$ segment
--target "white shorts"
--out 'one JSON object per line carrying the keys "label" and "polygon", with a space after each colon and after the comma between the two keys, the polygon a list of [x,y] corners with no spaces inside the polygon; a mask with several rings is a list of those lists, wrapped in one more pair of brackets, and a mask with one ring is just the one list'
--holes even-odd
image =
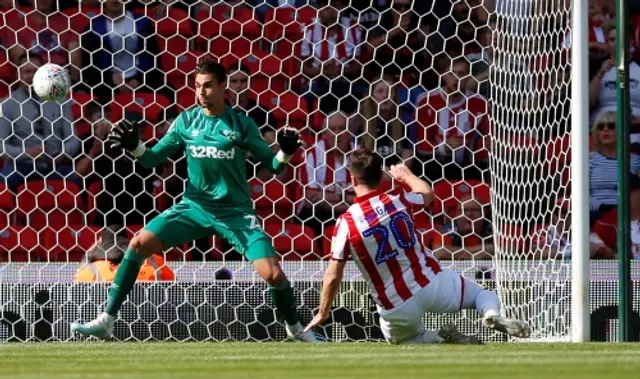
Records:
{"label": "white shorts", "polygon": [[426,312],[437,313],[449,313],[456,312],[463,308],[464,291],[479,293],[484,289],[474,282],[467,279],[463,279],[460,274],[444,267],[430,282],[427,286],[418,291],[414,296],[398,307],[390,310],[385,310],[378,306],[381,329],[386,340],[393,343],[407,342],[418,338],[414,342],[427,343],[434,335],[424,337],[425,331],[423,317]]}

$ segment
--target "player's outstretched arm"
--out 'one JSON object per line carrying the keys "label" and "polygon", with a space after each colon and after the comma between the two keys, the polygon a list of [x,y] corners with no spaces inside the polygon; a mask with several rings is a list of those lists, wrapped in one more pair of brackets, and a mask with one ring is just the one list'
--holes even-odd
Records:
{"label": "player's outstretched arm", "polygon": [[317,313],[312,320],[306,327],[304,331],[310,330],[314,327],[319,325],[329,318],[332,305],[339,290],[339,287],[343,277],[346,261],[340,260],[332,260],[329,264],[323,281],[323,285],[320,302],[320,305]]}
{"label": "player's outstretched arm", "polygon": [[406,185],[410,188],[411,192],[421,194],[423,197],[425,206],[429,205],[434,199],[434,194],[430,185],[425,181],[416,176],[406,165],[402,164],[390,166],[389,173],[395,180]]}
{"label": "player's outstretched arm", "polygon": [[182,146],[182,142],[178,134],[171,128],[163,138],[151,149],[147,149],[143,143],[139,140],[138,133],[138,123],[124,120],[112,127],[111,132],[108,137],[108,141],[111,142],[111,147],[120,147],[131,153],[144,167],[152,168],[160,164],[177,151]]}

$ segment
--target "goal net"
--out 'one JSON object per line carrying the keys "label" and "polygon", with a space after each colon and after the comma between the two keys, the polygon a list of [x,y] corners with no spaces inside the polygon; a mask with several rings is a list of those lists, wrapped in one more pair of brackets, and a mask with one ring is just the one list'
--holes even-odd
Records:
{"label": "goal net", "polygon": [[[18,2],[0,12],[0,135],[0,341],[74,340],[69,328],[70,322],[93,319],[102,311],[117,258],[105,264],[103,246],[118,245],[119,238],[105,238],[106,228],[115,224],[129,239],[149,220],[178,201],[185,186],[185,160],[180,153],[155,170],[146,170],[103,143],[108,126],[124,118],[142,120],[141,140],[153,145],[166,131],[178,112],[196,104],[192,73],[202,57],[220,61],[229,71],[228,102],[254,119],[268,142],[274,143],[273,130],[286,125],[301,129],[305,145],[286,171],[274,177],[253,159],[247,163],[247,178],[259,221],[282,257],[284,270],[295,286],[301,317],[307,322],[317,308],[334,220],[345,209],[353,195],[344,165],[346,154],[358,146],[378,151],[387,165],[403,161],[432,184],[437,198],[429,208],[414,215],[423,242],[447,266],[499,292],[506,314],[531,323],[535,339],[554,340],[569,336],[570,291],[567,200],[570,195],[568,137],[569,9],[566,1],[460,1],[433,7],[422,1],[294,0],[203,2],[107,1],[57,2],[59,7]],[[232,340],[247,341],[283,339],[285,334],[262,281],[243,257],[218,236],[170,248],[144,263],[147,275],[135,287],[121,311],[114,336],[120,340]],[[382,339],[375,305],[357,268],[349,263],[340,294],[325,332],[332,341]],[[35,68],[47,61],[67,66],[74,84],[68,101],[46,104],[30,97],[29,84]],[[463,332],[478,334],[487,341],[502,341],[504,337],[482,329],[475,310],[446,315],[425,315],[425,326],[434,330],[446,322],[455,322]],[[610,264],[594,267],[592,308],[607,306],[616,298]]]}
{"label": "goal net", "polygon": [[524,1],[504,2],[494,13],[496,25],[493,40],[493,75],[490,79],[491,85],[492,125],[490,171],[491,178],[493,223],[495,236],[495,265],[497,286],[507,315],[528,319],[533,331],[532,339],[549,340],[570,340],[571,311],[570,262],[571,255],[570,236],[571,219],[570,202],[571,197],[569,136],[570,130],[570,73],[571,10],[568,2],[551,0],[539,2]]}

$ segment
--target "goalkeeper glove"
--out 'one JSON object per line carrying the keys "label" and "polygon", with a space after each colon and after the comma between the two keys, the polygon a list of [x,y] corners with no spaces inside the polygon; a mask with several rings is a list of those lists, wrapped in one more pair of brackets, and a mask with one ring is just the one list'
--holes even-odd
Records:
{"label": "goalkeeper glove", "polygon": [[277,131],[277,142],[280,147],[280,149],[284,154],[291,157],[302,144],[300,140],[300,135],[298,131],[292,128],[285,127]]}
{"label": "goalkeeper glove", "polygon": [[137,122],[131,122],[124,120],[112,127],[111,133],[108,136],[107,140],[111,143],[111,147],[120,147],[132,153],[140,145],[138,134],[138,126]]}

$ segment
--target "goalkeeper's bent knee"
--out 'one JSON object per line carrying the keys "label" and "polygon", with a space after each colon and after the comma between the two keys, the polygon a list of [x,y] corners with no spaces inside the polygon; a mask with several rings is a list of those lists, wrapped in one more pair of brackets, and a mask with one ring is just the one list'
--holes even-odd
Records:
{"label": "goalkeeper's bent knee", "polygon": [[162,242],[158,237],[151,233],[143,230],[141,233],[133,237],[129,243],[129,247],[127,251],[131,251],[138,255],[143,256],[141,257],[146,258],[154,254],[159,253],[163,250],[163,246]]}

